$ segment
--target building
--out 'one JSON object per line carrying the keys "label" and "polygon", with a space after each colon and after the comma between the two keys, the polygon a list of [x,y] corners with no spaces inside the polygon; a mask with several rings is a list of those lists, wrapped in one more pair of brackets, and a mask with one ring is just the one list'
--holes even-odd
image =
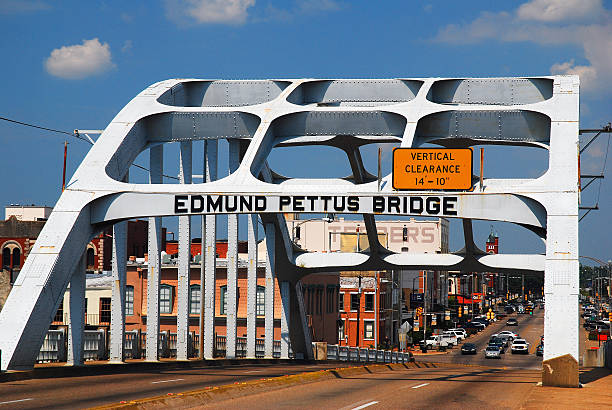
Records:
{"label": "building", "polygon": [[7,220],[13,216],[20,221],[46,221],[49,217],[53,208],[52,207],[32,205],[20,205],[12,204],[5,207],[5,219]]}
{"label": "building", "polygon": [[[352,346],[376,346],[386,343],[396,345],[398,341],[397,329],[406,320],[413,318],[416,307],[426,303],[430,311],[443,311],[448,302],[447,272],[427,271],[401,271],[341,272],[328,274],[338,279],[338,311],[331,313],[337,315],[335,322],[329,317],[324,321],[330,328],[324,332],[331,335],[331,326],[335,323],[338,344]],[[287,221],[289,233],[296,244],[306,250],[317,252],[358,252],[368,249],[367,233],[363,221],[340,218],[336,220],[328,217],[303,220],[288,217]],[[448,253],[449,224],[447,219],[427,220],[416,220],[412,218],[408,220],[377,220],[377,231],[380,243],[391,251],[399,253]],[[325,300],[333,300],[332,283],[325,290]],[[421,303],[409,301],[419,294]],[[303,279],[304,283],[315,275]],[[335,339],[325,339],[330,344]],[[319,321],[317,326],[322,326],[323,321]]]}

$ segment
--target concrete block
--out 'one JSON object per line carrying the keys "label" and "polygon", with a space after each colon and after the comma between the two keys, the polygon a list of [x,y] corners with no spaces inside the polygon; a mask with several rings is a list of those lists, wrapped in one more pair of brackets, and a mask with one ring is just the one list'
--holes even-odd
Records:
{"label": "concrete block", "polygon": [[579,387],[579,368],[578,363],[573,356],[568,354],[543,361],[542,374],[542,386],[561,387]]}

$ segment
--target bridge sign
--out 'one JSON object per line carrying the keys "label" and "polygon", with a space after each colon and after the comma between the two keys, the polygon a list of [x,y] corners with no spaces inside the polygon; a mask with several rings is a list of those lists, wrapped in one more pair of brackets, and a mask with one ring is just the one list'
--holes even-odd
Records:
{"label": "bridge sign", "polygon": [[472,188],[472,152],[471,148],[453,149],[442,149],[428,148],[424,149],[402,148],[396,148],[393,152],[393,188],[400,190],[468,190]]}

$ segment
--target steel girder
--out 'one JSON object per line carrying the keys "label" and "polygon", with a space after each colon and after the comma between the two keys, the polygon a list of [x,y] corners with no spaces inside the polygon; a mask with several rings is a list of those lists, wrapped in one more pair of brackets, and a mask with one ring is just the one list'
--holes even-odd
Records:
{"label": "steel girder", "polygon": [[[177,196],[236,202],[240,196],[264,197],[267,206],[257,210],[267,228],[275,230],[277,279],[295,285],[301,276],[317,271],[388,269],[428,269],[505,272],[510,271],[546,272],[546,295],[564,307],[546,319],[556,321],[577,300],[578,128],[578,76],[555,76],[534,78],[327,80],[208,81],[191,79],[169,80],[153,84],[129,102],[106,128],[71,179],[39,237],[20,274],[0,316],[2,369],[31,368],[46,332],[86,243],[104,227],[130,218],[242,212],[224,209],[177,211]],[[429,143],[457,147],[479,144],[528,145],[549,150],[549,170],[536,179],[485,179],[482,187],[475,184],[471,192],[397,192],[391,188],[391,174],[383,177],[380,191],[374,178],[364,169],[358,149],[365,144],[398,141],[402,147],[414,147]],[[431,215],[512,222],[530,228],[547,242],[546,255],[483,255],[473,244],[470,223],[465,224],[466,248],[455,254],[394,254],[378,243],[374,215],[378,214]],[[199,184],[137,184],[121,182],[138,153],[168,141],[240,139],[241,159],[237,169],[227,177]],[[342,212],[364,214],[371,246],[366,253],[306,253],[291,242],[282,214],[285,198],[313,197],[358,201],[359,207]],[[331,145],[345,150],[354,175],[341,179],[295,179],[279,176],[267,164],[267,156],[275,146]],[[578,358],[573,338],[566,343],[546,346],[545,359],[569,353]],[[398,201],[431,201],[434,212],[399,207]],[[308,208],[294,205],[289,212],[325,212],[328,203],[319,201]],[[440,212],[440,203],[452,197],[449,215]],[[557,333],[549,325],[546,332],[547,340],[563,339]]]}

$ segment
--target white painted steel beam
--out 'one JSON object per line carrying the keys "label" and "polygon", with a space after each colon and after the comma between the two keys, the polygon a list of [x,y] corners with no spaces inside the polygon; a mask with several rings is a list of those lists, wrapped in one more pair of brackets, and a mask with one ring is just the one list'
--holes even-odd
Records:
{"label": "white painted steel beam", "polygon": [[270,223],[265,223],[264,227],[266,240],[266,257],[265,280],[265,321],[264,326],[265,330],[264,337],[264,358],[273,358],[274,326],[274,309],[275,287],[276,280],[275,276],[276,262],[275,256],[276,252],[275,248],[276,244],[276,234],[274,224]]}
{"label": "white painted steel beam", "polygon": [[256,330],[257,308],[257,263],[258,259],[257,252],[258,220],[257,214],[247,214],[248,222],[248,255],[247,278],[247,335],[246,358],[256,358]]}
{"label": "white painted steel beam", "polygon": [[[191,255],[191,216],[179,216],[178,249],[178,263],[177,272],[178,276],[177,297],[177,360],[188,360],[189,310],[190,275]],[[182,141],[180,144],[180,155],[179,182],[182,184],[190,184],[192,181],[192,141]]]}
{"label": "white painted steel beam", "polygon": [[[214,358],[215,336],[215,314],[216,260],[216,215],[206,215],[205,220],[205,248],[204,255],[205,263],[204,288],[201,296],[204,301],[204,335],[199,337],[204,337],[203,354],[203,358],[210,359]],[[218,146],[217,141],[205,141],[205,153],[206,181],[213,181],[217,179]]]}
{"label": "white painted steel beam", "polygon": [[[147,311],[146,334],[146,361],[157,361],[159,357],[159,330],[160,326],[159,319],[159,304],[161,273],[162,217],[150,217],[148,225],[148,261],[147,284]],[[156,145],[150,147],[150,183],[155,184],[162,184],[163,166],[163,145]]]}
{"label": "white painted steel beam", "polygon": [[289,331],[289,323],[291,315],[290,312],[290,283],[286,281],[280,282],[281,310],[281,323],[280,348],[281,346],[280,357],[282,359],[288,359],[289,357],[290,338]]}
{"label": "white painted steel beam", "polygon": [[67,364],[75,366],[82,366],[84,363],[84,336],[85,314],[86,262],[85,254],[83,254],[73,271],[70,281],[69,308],[68,345],[67,360]]}
{"label": "white painted steel beam", "polygon": [[124,357],[125,317],[127,254],[127,222],[120,222],[113,225],[112,256],[112,277],[111,312],[110,335],[110,361],[119,363],[124,361]]}
{"label": "white painted steel beam", "polygon": [[[226,358],[233,360],[236,356],[237,307],[237,299],[238,291],[237,287],[238,273],[238,214],[228,214],[228,237],[227,260],[227,286],[226,329]],[[234,173],[239,167],[240,162],[239,157],[239,140],[235,139],[229,141],[229,151],[228,156],[229,174]]]}

